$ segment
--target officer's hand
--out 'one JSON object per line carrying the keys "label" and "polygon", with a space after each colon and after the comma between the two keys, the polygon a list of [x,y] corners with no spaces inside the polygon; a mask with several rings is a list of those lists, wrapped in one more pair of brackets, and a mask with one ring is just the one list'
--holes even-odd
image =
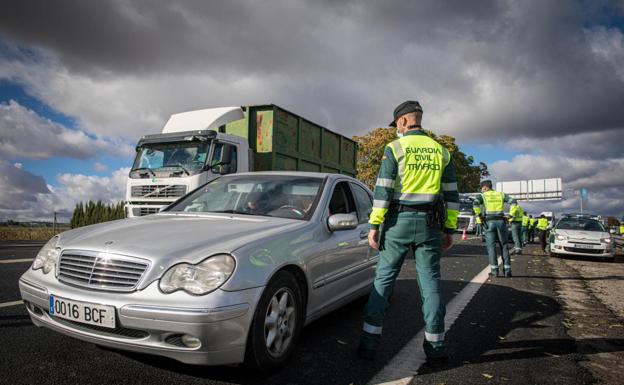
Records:
{"label": "officer's hand", "polygon": [[376,250],[380,249],[379,248],[379,242],[378,244],[379,238],[379,230],[375,229],[371,229],[369,232],[368,236],[368,240],[370,247]]}
{"label": "officer's hand", "polygon": [[451,247],[453,243],[453,238],[451,234],[447,234],[445,233],[443,234],[442,243],[442,250],[445,251],[451,248]]}

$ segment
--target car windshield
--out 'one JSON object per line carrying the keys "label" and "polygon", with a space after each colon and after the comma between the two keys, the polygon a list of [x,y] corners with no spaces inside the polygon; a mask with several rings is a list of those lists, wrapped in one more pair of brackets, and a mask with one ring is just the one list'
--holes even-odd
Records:
{"label": "car windshield", "polygon": [[210,142],[191,141],[193,142],[177,142],[167,143],[145,144],[138,148],[131,174],[146,174],[146,176],[156,176],[155,174],[167,174],[158,176],[184,176],[196,174],[202,171],[204,167],[210,146]]}
{"label": "car windshield", "polygon": [[566,230],[572,230],[593,231],[604,232],[606,231],[603,225],[599,222],[595,220],[590,219],[576,218],[566,218],[560,220],[555,229]]}
{"label": "car windshield", "polygon": [[170,207],[166,212],[197,212],[228,213],[300,219],[309,219],[313,213],[320,194],[323,179],[310,177],[271,175],[234,175],[220,178],[208,183]]}

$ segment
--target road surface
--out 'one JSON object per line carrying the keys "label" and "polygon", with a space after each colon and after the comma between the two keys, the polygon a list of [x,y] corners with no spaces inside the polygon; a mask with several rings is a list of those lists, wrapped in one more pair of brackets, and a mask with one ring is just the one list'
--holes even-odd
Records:
{"label": "road surface", "polygon": [[[579,272],[562,260],[552,260],[538,252],[536,245],[528,246],[525,254],[513,257],[513,278],[487,279],[483,273],[487,265],[484,246],[478,238],[461,241],[458,236],[456,245],[444,256],[442,264],[443,293],[447,306],[447,335],[451,358],[443,368],[431,369],[422,364],[421,341],[423,322],[413,260],[407,260],[397,283],[384,330],[383,344],[375,362],[361,361],[354,355],[362,324],[365,299],[358,300],[322,318],[305,328],[294,358],[285,369],[275,374],[262,376],[239,367],[198,367],[152,356],[104,349],[33,325],[20,301],[17,282],[21,273],[27,269],[41,244],[10,242],[0,244],[0,361],[3,369],[0,383],[13,385],[38,383],[57,384],[75,383],[106,384],[375,384],[383,383],[400,384],[577,384],[618,382],[619,374],[624,372],[624,322],[591,292]],[[624,275],[616,273],[609,280],[624,281]],[[621,266],[624,261],[619,256],[614,266]]]}

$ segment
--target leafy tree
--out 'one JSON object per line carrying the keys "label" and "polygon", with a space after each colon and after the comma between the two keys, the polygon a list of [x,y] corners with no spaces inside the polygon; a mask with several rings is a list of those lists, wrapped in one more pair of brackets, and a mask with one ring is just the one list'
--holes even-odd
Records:
{"label": "leafy tree", "polygon": [[[369,133],[363,136],[354,136],[352,139],[358,143],[358,178],[373,190],[375,184],[384,150],[386,145],[397,138],[395,128],[375,128]],[[438,136],[429,130],[424,130],[428,135],[437,141],[447,149],[451,154],[452,160],[457,172],[458,186],[458,192],[477,192],[481,178],[490,175],[486,164],[481,161],[478,165],[474,165],[474,158],[461,151],[454,137],[447,135],[442,135]]]}

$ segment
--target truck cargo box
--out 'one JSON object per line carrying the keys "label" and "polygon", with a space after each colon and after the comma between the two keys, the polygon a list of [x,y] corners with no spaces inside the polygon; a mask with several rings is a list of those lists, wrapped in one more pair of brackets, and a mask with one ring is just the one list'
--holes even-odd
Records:
{"label": "truck cargo box", "polygon": [[339,173],[355,177],[357,172],[357,146],[354,141],[275,105],[244,106],[245,118],[227,124],[219,128],[220,132],[244,137],[248,139],[250,147],[254,153],[254,171],[261,171],[303,171]]}

